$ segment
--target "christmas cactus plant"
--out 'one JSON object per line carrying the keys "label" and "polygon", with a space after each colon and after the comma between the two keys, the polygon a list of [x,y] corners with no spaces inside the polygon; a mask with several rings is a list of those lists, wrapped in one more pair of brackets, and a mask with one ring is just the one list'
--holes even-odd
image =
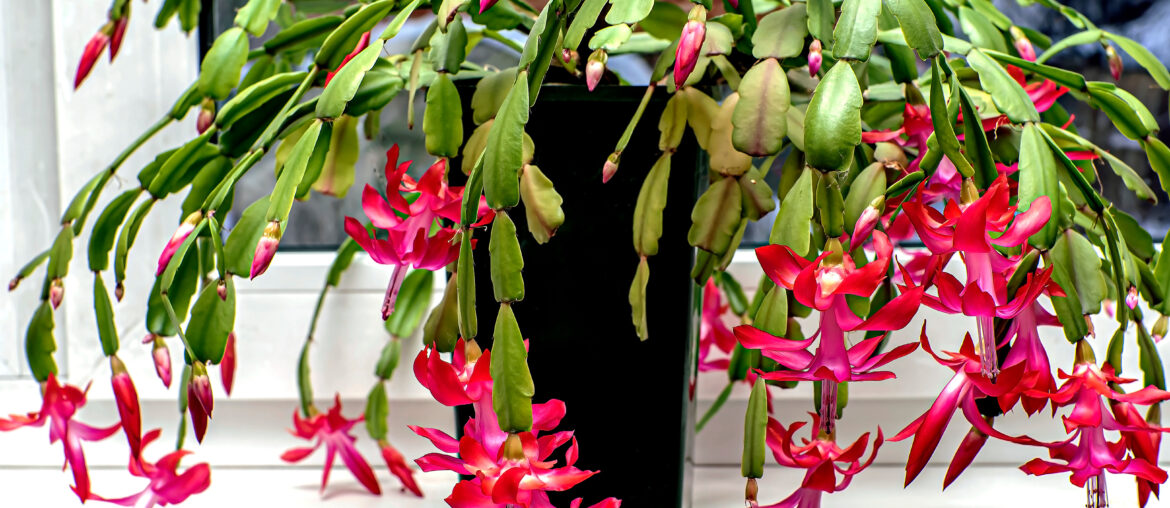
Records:
{"label": "christmas cactus plant", "polygon": [[[198,442],[205,438],[216,396],[208,369],[219,369],[228,396],[238,367],[235,353],[236,277],[262,277],[277,251],[293,205],[312,196],[343,196],[353,184],[359,124],[369,137],[392,98],[426,93],[420,126],[434,161],[416,180],[394,146],[384,160],[387,188],[363,188],[363,217],[346,217],[346,234],[321,293],[297,368],[301,405],[294,411],[292,434],[315,444],[288,450],[281,458],[297,463],[325,444],[324,488],[337,455],[370,493],[382,490],[351,431],[361,421],[406,491],[422,496],[407,459],[388,442],[386,384],[400,363],[402,339],[422,328],[426,347],[413,359],[412,373],[440,404],[475,407],[459,438],[438,430],[411,426],[438,450],[413,460],[423,471],[446,470],[464,475],[445,500],[452,506],[551,506],[547,492],[568,490],[597,472],[576,468],[579,447],[572,431],[557,429],[568,408],[561,400],[538,401],[526,356],[547,338],[525,336],[512,308],[524,304],[524,263],[519,237],[549,242],[566,219],[558,190],[533,160],[540,150],[524,130],[543,86],[553,81],[583,84],[582,92],[622,80],[606,69],[611,55],[640,54],[654,63],[641,105],[627,124],[613,126],[614,152],[596,161],[600,180],[621,179],[622,156],[641,122],[658,122],[660,156],[641,184],[630,229],[639,264],[630,274],[629,315],[597,317],[625,321],[641,340],[683,340],[652,335],[647,316],[648,259],[658,252],[664,213],[691,214],[688,241],[698,252],[691,275],[703,294],[698,369],[726,371],[729,382],[712,413],[740,381],[752,386],[744,422],[742,470],[748,503],[754,507],[768,451],[779,465],[805,471],[791,495],[769,506],[818,507],[823,496],[844,489],[873,462],[885,440],[910,440],[906,484],[920,474],[957,411],[971,427],[949,464],[944,487],[964,471],[990,437],[1025,448],[1038,457],[1019,466],[1028,475],[1062,474],[1087,491],[1090,507],[1106,506],[1106,473],[1133,475],[1143,506],[1168,476],[1157,464],[1162,431],[1159,403],[1170,398],[1156,344],[1166,333],[1170,302],[1170,253],[1094,186],[1105,168],[1143,200],[1170,189],[1170,153],[1148,108],[1124,89],[1045,62],[1068,47],[1093,44],[1103,47],[1116,80],[1124,53],[1170,90],[1170,71],[1139,43],[1095,26],[1086,16],[1053,0],[1018,0],[1066,18],[1079,32],[1059,42],[1017,24],[986,0],[696,0],[690,4],[643,0],[388,0],[339,2],[335,11],[309,16],[292,0],[249,0],[206,52],[198,77],[167,113],[80,188],[62,215],[57,239],[16,274],[9,291],[44,267],[39,304],[25,336],[28,363],[43,391],[40,411],[0,419],[0,432],[48,424],[50,441],[61,441],[79,498],[130,505],[149,493],[151,503],[178,503],[209,488],[208,464],[179,468],[185,445],[150,462],[145,451],[159,431],[143,431],[137,392],[122,361],[112,299],[122,299],[128,266],[133,245],[140,226],[160,200],[183,200],[177,228],[159,259],[146,314],[156,371],[168,388],[174,377],[168,348],[184,350],[176,394]],[[308,362],[323,299],[360,251],[392,270],[380,314],[391,337],[379,357],[364,413],[347,418],[338,396],[327,412],[315,407]],[[117,405],[118,421],[105,428],[77,421],[86,391],[57,379],[55,315],[77,246],[84,245],[95,294],[70,297],[92,306]],[[838,437],[850,385],[892,379],[907,355],[928,355],[954,373],[934,402],[898,432]],[[88,480],[82,444],[120,434],[128,440],[130,475],[151,479],[145,491],[118,500]],[[1106,116],[1120,134],[1140,144],[1159,182],[1153,183],[1079,132],[1060,100],[1082,102]],[[164,126],[193,122],[193,137],[137,171],[137,185],[110,199],[103,192],[131,155]],[[707,186],[689,212],[666,200],[670,171],[677,147],[693,138],[704,153]],[[114,0],[106,21],[84,49],[73,84],[80,87],[107,48],[111,62],[121,46],[133,2]],[[753,296],[727,270],[749,224],[766,219],[773,222],[767,245],[754,250],[764,274]],[[924,309],[970,317],[973,333],[928,337],[924,325],[909,344],[888,343]],[[1062,411],[1066,440],[1047,442],[997,429],[996,418],[1018,408],[1038,427],[1057,425],[1040,410]],[[276,158],[277,179],[268,196],[250,204],[233,200],[237,182],[265,157]],[[810,417],[773,412],[770,388],[814,384]],[[158,1],[156,27],[175,19],[188,32],[198,23],[199,0]],[[1037,332],[1040,326],[1060,326],[1076,359],[1071,365],[1052,365]],[[488,39],[513,49],[514,66],[500,70],[470,62],[468,52]],[[407,21],[420,13],[434,14],[406,54],[386,54]],[[1095,351],[1087,339],[1097,333],[1088,317],[1106,309],[1117,324],[1107,347]],[[489,270],[494,302],[475,301],[476,270]],[[476,307],[499,307],[493,331],[477,328]],[[1121,369],[1125,348],[1137,349],[1142,378]],[[641,118],[655,94],[670,95],[660,118]],[[434,279],[450,274],[440,305],[429,308]],[[473,264],[475,248],[490,250],[489,266]],[[229,232],[222,226],[232,208],[243,212]],[[468,111],[457,82],[475,88]],[[587,500],[602,508],[621,505],[611,498]],[[528,231],[519,231],[511,216],[523,213]],[[476,343],[483,334],[492,338],[490,351]],[[416,125],[413,99],[405,123]],[[778,171],[778,188],[764,181]]]}

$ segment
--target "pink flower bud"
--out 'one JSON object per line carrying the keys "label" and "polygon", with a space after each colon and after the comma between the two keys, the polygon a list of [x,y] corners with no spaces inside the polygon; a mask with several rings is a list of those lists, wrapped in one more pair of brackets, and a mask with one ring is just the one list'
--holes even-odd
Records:
{"label": "pink flower bud", "polygon": [[271,221],[266,226],[262,236],[256,247],[250,273],[250,278],[254,278],[264,273],[268,268],[274,256],[281,237],[281,230],[279,221]]}
{"label": "pink flower bud", "polygon": [[696,66],[705,37],[706,27],[706,9],[700,5],[696,5],[689,14],[689,20],[684,26],[678,42],[674,70],[675,87],[682,87]]}
{"label": "pink flower bud", "polygon": [[159,258],[156,275],[161,275],[169,264],[173,256],[179,248],[194,230],[198,223],[202,221],[203,216],[201,211],[195,211],[187,216],[174,233],[164,248]]}
{"label": "pink flower bud", "polygon": [[109,34],[113,28],[111,23],[108,23],[90,39],[84,49],[75,77],[74,87],[76,90],[89,74],[100,55],[110,43],[110,38]]}
{"label": "pink flower bud", "polygon": [[115,288],[114,292],[116,300],[120,302],[123,298],[124,294],[124,286],[121,282],[117,282]]}
{"label": "pink flower bud", "polygon": [[810,77],[815,77],[818,73],[823,62],[822,47],[822,43],[817,39],[813,39],[809,47],[808,66]]}
{"label": "pink flower bud", "polygon": [[205,132],[213,125],[216,114],[216,109],[215,102],[208,98],[202,102],[196,121],[197,132],[201,134]]}
{"label": "pink flower bud", "polygon": [[187,405],[197,440],[201,443],[205,434],[208,420],[212,415],[214,400],[210,382],[205,365],[201,362],[195,362],[191,369],[191,374],[188,382]]}
{"label": "pink flower bud", "polygon": [[57,309],[63,300],[64,288],[61,278],[55,278],[51,281],[49,293],[49,299],[53,309]]}
{"label": "pink flower bud", "polygon": [[19,274],[11,279],[8,285],[8,291],[14,291],[19,285],[23,278]]}
{"label": "pink flower bud", "polygon": [[853,232],[850,238],[850,251],[854,250],[863,243],[869,237],[879,220],[885,207],[885,203],[884,196],[878,196],[862,213],[859,217],[854,227]]}
{"label": "pink flower bud", "polygon": [[621,152],[613,152],[607,159],[603,167],[602,182],[607,183],[612,178],[617,171],[619,167]]}
{"label": "pink flower bud", "polygon": [[480,6],[480,14],[484,13],[488,9],[489,9],[496,4],[498,0],[480,0],[479,4]]}
{"label": "pink flower bud", "polygon": [[1015,47],[1021,59],[1023,59],[1034,62],[1037,58],[1034,47],[1022,30],[1015,26],[1010,27],[1010,33],[1013,38]]}
{"label": "pink flower bud", "polygon": [[1106,299],[1101,302],[1106,315],[1110,318],[1115,318],[1115,309],[1116,303],[1114,300]]}
{"label": "pink flower bud", "polygon": [[222,300],[220,301],[225,301],[227,297],[227,286],[225,280],[220,280],[217,284],[217,296]]}
{"label": "pink flower bud", "polygon": [[1124,68],[1123,61],[1116,49],[1112,44],[1106,44],[1106,51],[1110,73],[1115,81],[1119,81]]}
{"label": "pink flower bud", "polygon": [[111,382],[123,430],[127,437],[132,456],[139,457],[141,450],[141,414],[138,396],[134,385],[122,361],[116,356],[110,356],[112,375]]}
{"label": "pink flower bud", "polygon": [[597,50],[590,54],[586,67],[586,82],[589,90],[593,91],[596,87],[605,73],[608,58],[606,50]]}
{"label": "pink flower bud", "polygon": [[128,16],[123,16],[115,21],[109,47],[109,59],[112,63],[120,49],[128,22]]}
{"label": "pink flower bud", "polygon": [[567,48],[562,50],[562,61],[565,63],[569,63],[577,57],[577,52],[573,50]]}
{"label": "pink flower bud", "polygon": [[160,337],[149,333],[142,343],[153,342],[152,356],[155,366],[156,372],[159,378],[168,389],[171,384],[172,379],[171,356],[164,340]]}
{"label": "pink flower bud", "polygon": [[1130,286],[1125,299],[1125,303],[1130,310],[1135,309],[1137,305],[1139,300],[1138,291],[1136,287]]}
{"label": "pink flower bud", "polygon": [[236,368],[236,335],[233,330],[228,336],[225,348],[225,352],[220,364],[220,371],[222,384],[226,393],[230,398],[234,381],[234,376]]}

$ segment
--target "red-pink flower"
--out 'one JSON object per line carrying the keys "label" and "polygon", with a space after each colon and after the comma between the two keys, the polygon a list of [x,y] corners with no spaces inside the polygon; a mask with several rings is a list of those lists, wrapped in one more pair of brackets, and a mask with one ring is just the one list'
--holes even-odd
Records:
{"label": "red-pink flower", "polygon": [[[802,304],[820,311],[820,320],[817,332],[807,340],[795,341],[776,337],[749,325],[737,326],[734,331],[738,340],[745,348],[762,350],[762,354],[789,368],[763,374],[766,379],[786,381],[793,380],[822,381],[821,422],[831,434],[836,412],[837,383],[855,381],[876,381],[895,377],[892,372],[874,370],[917,349],[916,343],[905,344],[885,353],[875,354],[884,336],[871,337],[846,348],[845,332],[863,330],[897,330],[905,326],[918,310],[924,286],[903,287],[903,293],[889,302],[868,319],[863,320],[854,313],[846,299],[846,295],[870,297],[883,281],[891,260],[892,246],[884,233],[874,232],[873,239],[876,255],[875,259],[861,267],[856,267],[851,257],[843,255],[839,243],[834,239],[825,252],[811,262],[797,255],[788,246],[770,245],[758,248],[756,252],[765,273],[778,285],[792,290],[796,300]],[[806,350],[816,339],[818,343],[814,354]]]}
{"label": "red-pink flower", "polygon": [[[1014,389],[1025,374],[1024,364],[1016,364],[1005,368],[999,377],[994,380],[980,375],[983,369],[981,357],[975,353],[975,348],[969,333],[965,336],[959,353],[946,352],[949,358],[944,359],[934,352],[927,339],[924,324],[920,337],[921,347],[942,364],[956,372],[928,410],[891,439],[896,442],[914,436],[906,466],[905,484],[909,485],[919,474],[933,454],[955,411],[961,408],[965,417],[979,433],[1018,444],[1040,444],[1030,438],[1008,436],[994,429],[981,414],[978,401],[991,396],[990,402]],[[982,439],[973,438],[963,441],[953,462],[961,465],[947,472],[947,484],[958,476],[982,446]]]}
{"label": "red-pink flower", "polygon": [[730,314],[729,305],[723,302],[722,295],[712,278],[707,281],[703,291],[702,315],[700,326],[701,332],[699,346],[699,371],[705,371],[726,369],[728,365],[728,359],[707,360],[712,348],[716,348],[726,354],[730,354],[736,345],[736,337],[724,321],[724,317]]}
{"label": "red-pink flower", "polygon": [[[1021,470],[1030,475],[1070,473],[1070,482],[1079,487],[1087,487],[1092,507],[1105,506],[1100,502],[1106,499],[1105,473],[1128,474],[1138,479],[1140,496],[1143,484],[1156,485],[1166,482],[1167,473],[1156,465],[1156,452],[1150,453],[1155,437],[1170,430],[1145,422],[1133,409],[1132,404],[1151,405],[1170,399],[1170,393],[1151,386],[1129,393],[1118,392],[1112,387],[1130,383],[1135,380],[1116,376],[1110,363],[1099,368],[1090,357],[1078,350],[1078,361],[1070,375],[1060,370],[1058,376],[1067,381],[1055,392],[1050,394],[1054,407],[1073,406],[1072,412],[1061,418],[1070,437],[1067,441],[1046,444],[1050,460],[1036,458],[1021,466]],[[1117,441],[1108,441],[1103,432],[1107,431],[1120,431],[1123,436]],[[1112,403],[1112,413],[1105,403],[1106,399]],[[1135,454],[1128,454],[1126,449],[1135,450]],[[1087,348],[1087,344],[1077,346]]]}
{"label": "red-pink flower", "polygon": [[442,359],[438,350],[428,346],[417,355],[413,367],[415,375],[419,382],[430,391],[435,400],[447,406],[456,406],[474,403],[486,393],[490,397],[491,386],[490,367],[490,351],[481,352],[476,342],[467,343],[461,338],[457,341],[450,364]]}
{"label": "red-pink flower", "polygon": [[[126,497],[110,499],[91,494],[88,498],[124,506],[136,506],[142,498],[146,497],[145,507],[176,505],[185,501],[188,497],[205,491],[210,485],[210,466],[205,462],[190,467],[180,474],[178,469],[181,459],[193,452],[186,450],[176,450],[165,455],[153,464],[139,458],[131,457],[129,471],[131,475],[149,480],[147,486],[141,491]],[[144,446],[158,438],[161,430],[156,429],[144,435],[143,442]]]}
{"label": "red-pink flower", "polygon": [[[692,11],[692,18],[683,27],[677,46],[674,70],[674,78],[676,87],[682,87],[695,68],[704,42],[706,30],[706,23],[704,19],[694,19],[696,13]],[[703,18],[707,13],[701,6],[695,10],[702,10]]]}
{"label": "red-pink flower", "polygon": [[[464,188],[447,186],[446,173],[447,158],[440,159],[428,169],[417,183],[406,174],[410,161],[397,164],[399,149],[396,143],[387,153],[387,186],[385,199],[370,185],[365,186],[362,201],[363,210],[375,228],[388,232],[388,239],[374,238],[361,222],[352,217],[345,217],[345,230],[377,263],[395,266],[382,308],[383,320],[393,312],[398,291],[409,267],[435,271],[458,258],[459,244],[455,242],[456,228],[440,227],[432,234],[436,220],[458,221]],[[471,226],[486,224],[495,216],[481,199],[480,214],[482,220]],[[409,203],[401,192],[419,193],[417,199]]]}
{"label": "red-pink flower", "polygon": [[403,490],[408,490],[415,495],[423,498],[423,494],[414,478],[414,470],[407,464],[405,459],[401,453],[387,442],[383,441],[378,441],[382,456],[392,474],[399,479],[403,486]]}
{"label": "red-pink flower", "polygon": [[76,413],[86,402],[86,394],[81,388],[66,384],[59,384],[54,374],[50,374],[43,387],[43,401],[41,410],[23,415],[10,415],[8,419],[0,418],[0,431],[9,431],[28,426],[40,427],[48,423],[50,443],[63,442],[65,464],[71,468],[75,484],[72,488],[83,502],[90,496],[90,483],[82,445],[82,441],[98,441],[113,435],[122,426],[119,422],[105,428],[92,427],[74,419]]}
{"label": "red-pink flower", "polygon": [[823,426],[818,415],[810,413],[813,420],[809,439],[803,439],[803,444],[797,444],[795,433],[807,423],[799,420],[786,428],[775,419],[769,418],[766,442],[776,461],[782,466],[806,470],[799,489],[786,499],[762,508],[810,508],[819,507],[822,494],[844,490],[849,484],[853,476],[859,473],[872,463],[883,442],[882,431],[878,428],[869,456],[862,463],[862,459],[869,444],[869,433],[864,433],[854,442],[843,449],[835,442],[835,438],[821,431]]}
{"label": "red-pink flower", "polygon": [[141,414],[138,396],[134,385],[122,361],[116,356],[111,356],[110,360],[112,373],[111,382],[116,404],[119,414],[122,428],[127,438],[132,457],[140,457],[142,444],[141,427]]}
{"label": "red-pink flower", "polygon": [[[1047,196],[1038,197],[1026,211],[1017,215],[1015,206],[1009,206],[1010,190],[1006,176],[1000,175],[981,197],[968,204],[960,205],[954,200],[948,201],[942,213],[920,202],[907,202],[902,205],[924,244],[936,255],[958,252],[963,258],[967,274],[965,287],[948,274],[941,273],[933,280],[939,291],[939,298],[926,298],[926,304],[940,310],[963,313],[976,318],[985,375],[993,378],[998,372],[997,346],[994,331],[994,317],[1012,317],[1033,301],[1046,286],[1050,270],[1043,272],[1017,295],[1007,295],[1004,273],[1016,264],[997,251],[993,246],[1014,247],[1024,244],[1030,236],[1044,227],[1051,215],[1051,204]],[[989,233],[1003,233],[993,239]]]}
{"label": "red-pink flower", "polygon": [[350,432],[352,427],[363,420],[362,415],[355,419],[347,419],[342,415],[340,397],[336,394],[334,406],[326,413],[318,413],[308,418],[302,418],[298,412],[294,411],[293,416],[294,428],[289,431],[295,436],[307,440],[315,440],[314,446],[293,448],[281,454],[282,460],[292,463],[299,462],[307,457],[324,443],[326,447],[326,457],[320,490],[323,492],[327,484],[334,460],[339,455],[346,466],[360,483],[373,494],[381,494],[381,489],[373,470],[354,445],[356,439]]}
{"label": "red-pink flower", "polygon": [[[1121,431],[1126,447],[1134,457],[1155,465],[1159,463],[1159,458],[1162,433],[1158,431],[1157,421],[1147,422],[1138,412],[1133,403],[1129,402],[1112,402],[1111,407],[1114,417],[1122,427],[1131,429]],[[1151,492],[1156,498],[1160,493],[1160,484],[1140,477],[1136,477],[1139,506],[1146,506]]]}
{"label": "red-pink flower", "polygon": [[[416,433],[430,440],[440,451],[459,454],[455,456],[432,452],[415,461],[424,471],[448,470],[467,475],[475,475],[476,479],[460,481],[446,501],[454,508],[504,505],[508,504],[529,508],[549,506],[546,491],[565,491],[597,473],[576,468],[577,443],[571,431],[555,432],[537,436],[556,427],[565,414],[564,402],[553,400],[546,403],[533,405],[533,426],[531,432],[523,432],[510,436],[499,429],[489,403],[486,407],[489,412],[480,412],[465,425],[465,434],[460,441],[438,430],[411,427]],[[557,461],[549,458],[553,452],[571,440],[562,466],[556,467]],[[477,411],[483,411],[485,406],[477,404]]]}

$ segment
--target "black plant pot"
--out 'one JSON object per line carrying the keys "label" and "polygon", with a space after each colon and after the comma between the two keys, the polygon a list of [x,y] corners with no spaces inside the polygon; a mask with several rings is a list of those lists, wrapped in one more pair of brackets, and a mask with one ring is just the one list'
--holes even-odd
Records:
{"label": "black plant pot", "polygon": [[[602,166],[645,92],[645,87],[601,87],[591,93],[581,86],[545,86],[526,126],[536,148],[534,163],[551,179],[564,200],[565,223],[548,243],[540,246],[529,234],[522,206],[510,213],[517,227],[524,258],[525,300],[513,305],[523,336],[530,340],[529,364],[536,387],[535,403],[557,398],[566,402],[568,410],[561,428],[575,430],[581,448],[577,467],[601,472],[568,492],[551,495],[556,506],[567,506],[570,499],[584,496],[586,506],[610,496],[622,498],[624,507],[689,507],[694,417],[693,391],[698,297],[689,276],[695,252],[685,239],[705,162],[689,132],[673,159],[659,253],[648,260],[651,272],[647,292],[649,341],[640,341],[635,332],[627,295],[639,260],[631,242],[634,205],[643,180],[659,156],[657,122],[669,96],[661,88],[653,96],[621,160],[620,169],[611,182],[601,184]],[[479,231],[475,260],[480,345],[489,347],[498,307],[492,296],[486,231]],[[457,409],[458,429],[473,414],[470,405]],[[469,107],[470,90],[463,90],[465,108]]]}

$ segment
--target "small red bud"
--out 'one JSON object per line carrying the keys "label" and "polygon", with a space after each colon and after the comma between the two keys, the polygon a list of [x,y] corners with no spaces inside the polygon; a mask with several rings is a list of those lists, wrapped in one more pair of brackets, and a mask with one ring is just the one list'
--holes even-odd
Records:
{"label": "small red bud", "polygon": [[124,294],[124,285],[119,281],[116,285],[114,293],[116,300],[120,302],[123,298]]}
{"label": "small red bud", "polygon": [[157,336],[149,333],[143,343],[153,342],[152,357],[155,364],[156,373],[167,389],[171,384],[172,378],[171,359],[169,350],[162,337]]}
{"label": "small red bud", "polygon": [[223,357],[220,363],[220,371],[222,384],[226,394],[230,397],[234,383],[234,376],[236,369],[236,335],[233,330],[228,336]]}
{"label": "small red bud", "polygon": [[227,295],[227,286],[225,281],[221,279],[217,284],[217,295],[222,301],[226,301]]}
{"label": "small red bud", "polygon": [[109,47],[109,59],[112,63],[120,49],[128,23],[129,16],[125,15],[115,21]]}
{"label": "small red bud", "polygon": [[160,275],[165,271],[173,256],[202,220],[203,216],[202,211],[195,211],[188,215],[176,230],[164,248],[158,261],[156,275]]}
{"label": "small red bud", "polygon": [[8,289],[10,292],[15,290],[19,285],[23,278],[19,274],[11,279],[8,285]]}
{"label": "small red bud", "polygon": [[88,41],[83,51],[75,77],[74,86],[76,90],[89,74],[100,55],[110,43],[110,34],[113,29],[113,23],[107,23]]}

